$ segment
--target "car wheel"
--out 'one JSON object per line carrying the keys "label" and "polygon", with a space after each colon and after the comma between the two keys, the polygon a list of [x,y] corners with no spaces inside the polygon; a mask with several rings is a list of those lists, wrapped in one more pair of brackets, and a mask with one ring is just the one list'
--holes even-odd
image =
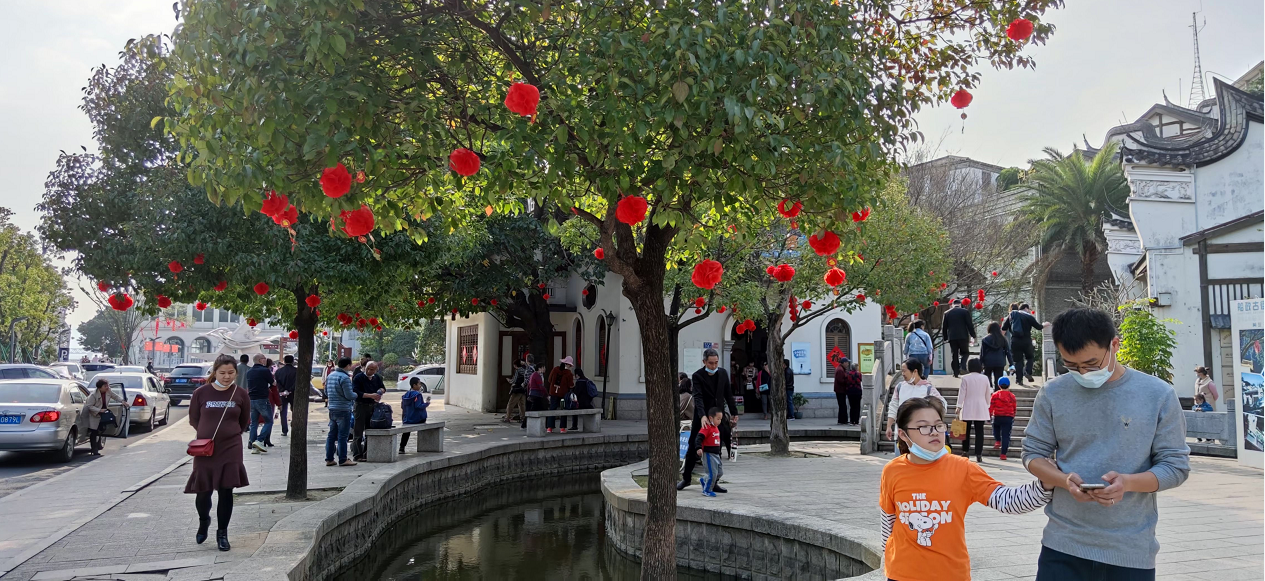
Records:
{"label": "car wheel", "polygon": [[170,415],[171,405],[169,404],[166,408],[163,418],[159,424],[160,425],[167,425],[169,420]]}
{"label": "car wheel", "polygon": [[72,428],[68,434],[62,448],[54,453],[54,457],[57,462],[64,463],[70,462],[73,458],[74,450],[77,437],[77,432],[76,428]]}
{"label": "car wheel", "polygon": [[157,411],[155,407],[151,412],[150,417],[146,425],[145,430],[147,432],[151,432],[155,429],[156,425],[156,421]]}

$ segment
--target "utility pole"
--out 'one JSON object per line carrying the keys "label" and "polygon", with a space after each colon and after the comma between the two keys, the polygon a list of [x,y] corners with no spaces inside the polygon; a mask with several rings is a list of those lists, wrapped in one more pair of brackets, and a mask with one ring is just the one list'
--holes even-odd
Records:
{"label": "utility pole", "polygon": [[1187,108],[1194,109],[1200,103],[1206,99],[1200,55],[1198,34],[1202,27],[1198,26],[1196,18],[1197,13],[1192,12],[1192,22],[1191,26],[1193,38],[1194,54],[1194,68],[1190,94],[1188,99]]}
{"label": "utility pole", "polygon": [[17,345],[16,344],[15,325],[19,322],[26,320],[29,317],[23,316],[21,317],[17,317],[12,320],[9,327],[9,363],[14,363],[15,361]]}

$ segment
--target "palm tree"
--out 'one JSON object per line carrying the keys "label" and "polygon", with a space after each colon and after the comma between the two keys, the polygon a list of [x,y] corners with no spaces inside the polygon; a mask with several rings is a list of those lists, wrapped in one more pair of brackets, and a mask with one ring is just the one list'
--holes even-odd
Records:
{"label": "palm tree", "polygon": [[1115,159],[1117,144],[1109,143],[1098,152],[1091,161],[1086,162],[1080,149],[1066,156],[1054,148],[1045,148],[1046,158],[1032,161],[1023,183],[1028,192],[1022,196],[1023,214],[1038,227],[1040,247],[1047,255],[1045,271],[1067,253],[1077,256],[1081,263],[1081,293],[1089,294],[1094,286],[1094,265],[1107,246],[1102,228],[1103,220],[1109,218],[1112,208],[1124,208],[1129,194],[1129,187],[1120,165]]}

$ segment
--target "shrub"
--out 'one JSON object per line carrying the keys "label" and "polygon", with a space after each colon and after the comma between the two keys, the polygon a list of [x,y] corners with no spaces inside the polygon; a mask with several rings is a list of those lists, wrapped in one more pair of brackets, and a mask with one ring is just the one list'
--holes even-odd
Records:
{"label": "shrub", "polygon": [[1167,327],[1164,323],[1178,323],[1172,319],[1157,319],[1144,300],[1138,300],[1120,306],[1119,310],[1125,314],[1120,326],[1121,346],[1118,357],[1120,362],[1139,371],[1153,375],[1170,383],[1172,382],[1172,354],[1176,345],[1175,332]]}
{"label": "shrub", "polygon": [[391,367],[399,365],[399,355],[395,353],[386,353],[382,358],[382,362],[386,367]]}

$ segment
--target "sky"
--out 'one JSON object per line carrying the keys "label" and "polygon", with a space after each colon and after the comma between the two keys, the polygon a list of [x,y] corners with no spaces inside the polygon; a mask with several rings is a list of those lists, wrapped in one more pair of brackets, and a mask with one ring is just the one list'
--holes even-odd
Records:
{"label": "sky", "polygon": [[[1209,94],[1214,75],[1233,80],[1265,57],[1265,9],[1261,0],[1067,0],[1067,8],[1047,13],[1046,20],[1058,27],[1046,45],[1030,48],[1037,69],[996,70],[985,68],[964,122],[950,105],[923,110],[917,117],[920,128],[939,153],[959,155],[1003,166],[1024,165],[1047,145],[1067,151],[1085,137],[1097,147],[1108,129],[1131,121],[1161,99],[1164,90],[1175,103],[1185,104],[1193,71],[1190,13],[1199,11],[1202,62]],[[90,123],[79,108],[82,89],[94,66],[117,64],[117,54],[128,39],[154,33],[170,33],[175,25],[171,0],[44,0],[37,2],[4,1],[8,23],[0,53],[0,160],[0,206],[14,210],[16,223],[30,231],[40,220],[35,208],[42,196],[44,182],[60,151],[83,146],[94,152]],[[72,327],[92,317],[94,305],[78,295],[79,308],[68,318]]]}

